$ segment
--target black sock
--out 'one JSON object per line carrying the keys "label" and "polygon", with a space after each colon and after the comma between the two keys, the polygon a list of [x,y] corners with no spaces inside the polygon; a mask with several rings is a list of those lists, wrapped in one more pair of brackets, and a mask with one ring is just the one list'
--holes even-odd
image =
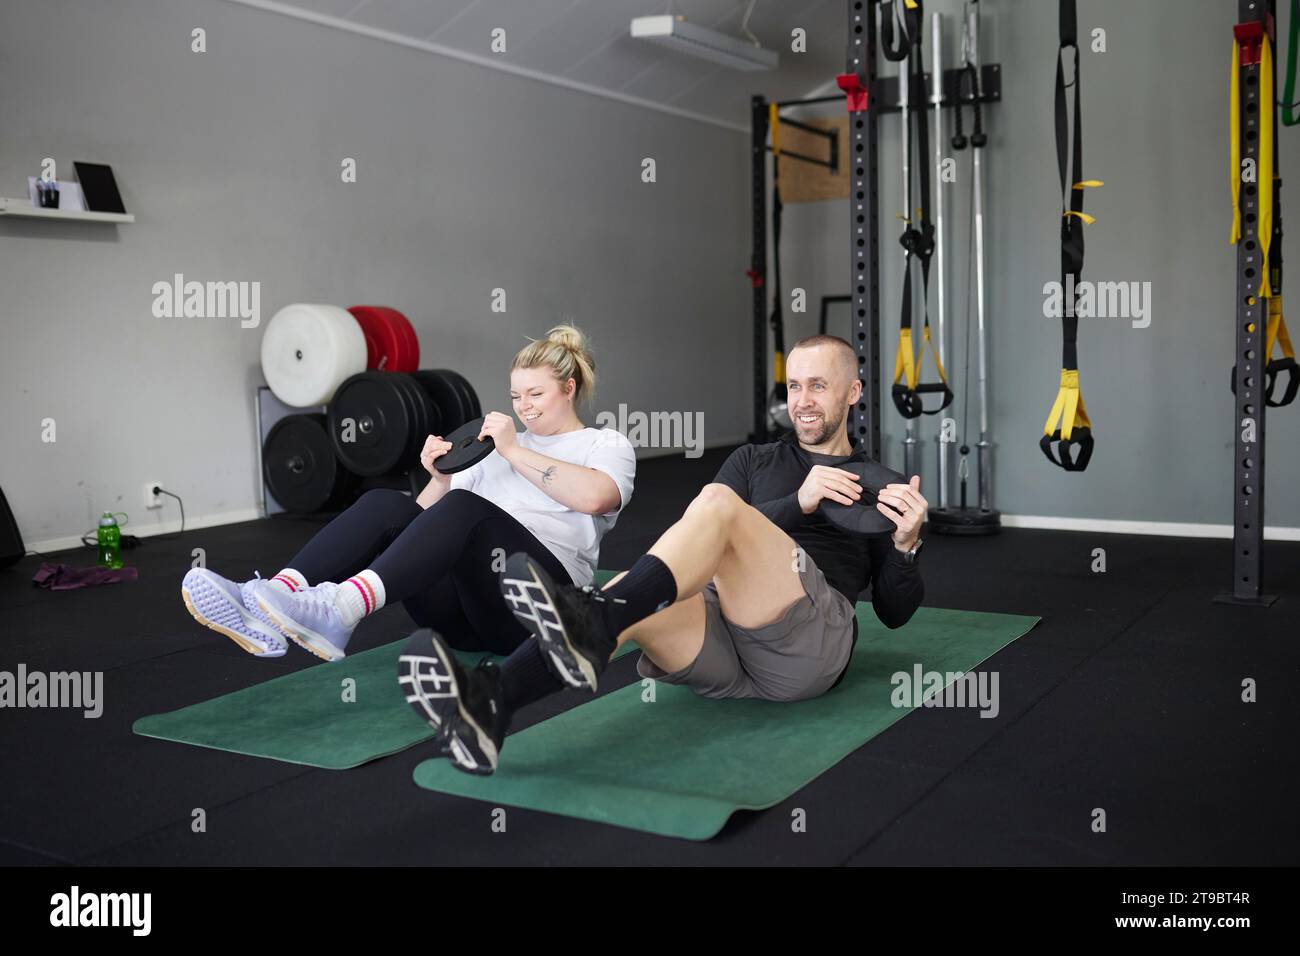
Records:
{"label": "black sock", "polygon": [[677,597],[677,585],[671,571],[663,561],[651,554],[645,554],[638,559],[624,577],[614,584],[600,592],[606,600],[603,606],[606,623],[614,637],[629,627],[675,601]]}
{"label": "black sock", "polygon": [[521,707],[564,689],[566,685],[552,674],[535,639],[529,637],[499,665],[506,711],[511,715]]}

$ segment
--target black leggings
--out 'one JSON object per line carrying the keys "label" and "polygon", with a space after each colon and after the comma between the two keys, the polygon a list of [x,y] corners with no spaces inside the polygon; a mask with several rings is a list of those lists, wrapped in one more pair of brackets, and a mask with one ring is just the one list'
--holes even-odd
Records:
{"label": "black leggings", "polygon": [[530,636],[505,604],[499,589],[498,574],[511,552],[525,551],[559,582],[572,583],[569,573],[551,551],[512,516],[484,498],[468,490],[453,489],[426,510],[412,498],[396,490],[371,489],[312,538],[288,565],[302,574],[310,584],[342,581],[368,568],[383,580],[386,604],[401,602],[417,625],[435,628],[454,648],[508,654]]}

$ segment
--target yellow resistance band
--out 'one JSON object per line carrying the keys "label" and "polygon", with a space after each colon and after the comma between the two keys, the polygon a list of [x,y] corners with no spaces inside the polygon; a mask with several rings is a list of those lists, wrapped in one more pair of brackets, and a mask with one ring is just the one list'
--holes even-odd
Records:
{"label": "yellow resistance band", "polygon": [[929,345],[934,357],[940,380],[947,384],[946,372],[932,341],[930,329],[926,324],[922,334],[923,341],[918,356],[914,350],[911,327],[900,329],[900,336],[897,350],[893,384],[897,385],[905,377],[909,390],[915,391],[920,375],[920,368],[923,362],[926,348]]}
{"label": "yellow resistance band", "polygon": [[1044,434],[1051,437],[1055,431],[1054,424],[1060,420],[1060,438],[1066,442],[1070,439],[1075,425],[1092,428],[1079,387],[1079,374],[1077,369],[1063,369],[1061,371],[1060,388],[1045,425]]}
{"label": "yellow resistance band", "polygon": [[[1257,234],[1265,267],[1261,269],[1261,280],[1257,295],[1266,298],[1272,295],[1267,262],[1272,239],[1274,170],[1273,166],[1274,112],[1272,43],[1266,33],[1261,39],[1261,55],[1259,77],[1259,161],[1255,176],[1259,206]],[[1239,135],[1240,110],[1239,105],[1239,43],[1234,39],[1232,51],[1232,68],[1230,76],[1230,168],[1233,215],[1229,244],[1237,244],[1241,237],[1240,191],[1242,174]]]}

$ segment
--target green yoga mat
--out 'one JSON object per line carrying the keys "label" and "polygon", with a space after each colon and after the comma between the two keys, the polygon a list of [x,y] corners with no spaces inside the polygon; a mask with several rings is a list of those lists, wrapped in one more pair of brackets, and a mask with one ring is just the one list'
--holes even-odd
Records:
{"label": "green yoga mat", "polygon": [[[397,684],[397,663],[405,638],[331,663],[323,663],[175,711],[140,718],[132,725],[135,734],[326,769],[349,769],[431,739],[434,731],[414,715]],[[355,679],[355,702],[344,702],[344,679]],[[457,652],[462,662],[473,664],[484,654]]]}
{"label": "green yoga mat", "polygon": [[430,759],[416,766],[414,780],[425,789],[693,840],[706,840],[717,834],[736,809],[763,810],[785,799],[910,711],[891,704],[892,674],[913,672],[918,663],[923,671],[968,672],[1033,627],[1040,618],[922,607],[905,627],[891,632],[880,623],[868,603],[857,606],[860,635],[848,673],[837,689],[814,700],[791,703],[705,699],[680,686],[655,684],[655,703],[643,702],[640,681],[507,738],[496,774],[481,778],[456,771],[446,759]]}
{"label": "green yoga mat", "polygon": [[[397,665],[404,639],[329,663],[323,663],[175,711],[138,718],[132,729],[138,735],[327,769],[349,769],[431,739],[433,731],[413,714],[397,684]],[[456,652],[461,662],[472,666],[485,655],[481,652]],[[355,701],[345,703],[343,680],[355,679]],[[597,571],[596,584],[601,585],[617,572]],[[636,649],[626,644],[619,654]]]}

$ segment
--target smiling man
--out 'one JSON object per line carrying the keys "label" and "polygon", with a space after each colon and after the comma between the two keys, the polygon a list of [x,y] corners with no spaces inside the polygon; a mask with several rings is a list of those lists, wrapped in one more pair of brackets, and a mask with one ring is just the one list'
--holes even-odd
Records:
{"label": "smiling man", "polygon": [[[515,653],[537,659],[527,693],[515,687],[508,699],[526,703],[568,686],[596,689],[601,672],[619,645],[632,640],[642,649],[637,671],[644,677],[687,686],[705,697],[792,701],[816,697],[836,687],[846,672],[857,636],[856,596],[870,584],[874,611],[887,628],[902,627],[920,605],[924,591],[916,556],[928,505],[919,490],[919,478],[867,490],[890,531],[877,536],[854,535],[827,520],[818,509],[824,500],[852,505],[865,494],[857,475],[843,466],[867,461],[848,441],[844,418],[861,395],[855,352],[842,338],[820,335],[796,342],[785,363],[794,434],[777,442],[739,447],[682,515],[629,570],[597,592],[553,580],[541,564],[522,552],[511,557],[502,576],[502,592],[515,615],[536,639]],[[424,629],[412,635],[404,658],[421,660],[412,673],[429,684],[423,703],[446,744],[444,750],[460,769],[479,774],[494,772],[512,713],[491,666],[463,669],[436,633]]]}

